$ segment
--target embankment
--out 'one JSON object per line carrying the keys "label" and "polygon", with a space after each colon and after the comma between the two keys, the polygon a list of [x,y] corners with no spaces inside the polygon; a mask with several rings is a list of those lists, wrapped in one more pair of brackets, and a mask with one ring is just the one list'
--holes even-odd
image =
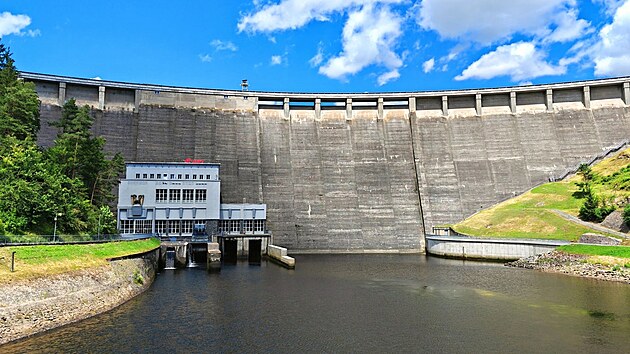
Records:
{"label": "embankment", "polygon": [[147,289],[154,280],[157,267],[157,251],[152,251],[139,258],[113,260],[106,266],[57,275],[49,277],[25,280],[0,285],[0,345],[5,343],[88,318],[115,308]]}
{"label": "embankment", "polygon": [[548,253],[537,255],[506,264],[510,266],[531,269],[547,272],[565,274],[569,275],[602,280],[622,282],[630,285],[630,269],[623,267],[616,268],[606,265],[586,261],[589,257],[585,255],[578,255],[557,251],[553,251]]}

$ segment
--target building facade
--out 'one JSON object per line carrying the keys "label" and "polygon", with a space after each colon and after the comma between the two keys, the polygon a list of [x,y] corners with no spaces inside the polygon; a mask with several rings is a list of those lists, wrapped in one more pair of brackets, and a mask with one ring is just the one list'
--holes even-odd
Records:
{"label": "building facade", "polygon": [[167,237],[181,237],[225,235],[253,235],[266,233],[266,204],[220,204],[221,182],[219,176],[220,165],[215,163],[192,162],[174,163],[141,163],[133,162],[126,164],[126,177],[120,181],[117,214],[119,232],[123,235],[152,234]]}

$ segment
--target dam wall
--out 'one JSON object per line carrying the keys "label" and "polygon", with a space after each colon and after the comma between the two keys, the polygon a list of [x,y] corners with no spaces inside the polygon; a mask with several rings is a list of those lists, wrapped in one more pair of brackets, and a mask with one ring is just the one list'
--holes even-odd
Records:
{"label": "dam wall", "polygon": [[73,96],[79,104],[91,105],[95,119],[94,133],[106,138],[108,152],[122,152],[127,161],[149,162],[200,159],[221,164],[222,203],[266,203],[268,207],[268,227],[274,234],[274,244],[294,250],[349,252],[378,251],[416,252],[424,250],[424,232],[434,226],[455,223],[476,212],[560,176],[569,169],[627,141],[630,136],[630,77],[548,85],[454,91],[359,94],[278,93],[200,89],[124,83],[27,73],[21,73],[22,79],[34,82],[41,101],[42,128],[38,141],[44,146],[52,144],[57,131],[46,123],[60,119],[62,103]]}

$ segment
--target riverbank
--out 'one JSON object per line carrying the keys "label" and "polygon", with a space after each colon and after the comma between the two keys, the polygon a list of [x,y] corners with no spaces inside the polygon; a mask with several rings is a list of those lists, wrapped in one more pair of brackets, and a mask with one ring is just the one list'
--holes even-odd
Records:
{"label": "riverbank", "polygon": [[546,272],[559,273],[575,276],[609,281],[622,282],[630,285],[630,268],[627,267],[629,260],[609,257],[598,260],[589,255],[573,254],[561,251],[554,251],[547,253],[533,256],[505,264],[514,267],[532,269]]}
{"label": "riverbank", "polygon": [[137,258],[116,260],[102,266],[78,270],[66,273],[29,279],[22,279],[8,283],[0,284],[0,345],[11,341],[75,322],[111,310],[146,290],[155,278],[157,262],[156,250]]}

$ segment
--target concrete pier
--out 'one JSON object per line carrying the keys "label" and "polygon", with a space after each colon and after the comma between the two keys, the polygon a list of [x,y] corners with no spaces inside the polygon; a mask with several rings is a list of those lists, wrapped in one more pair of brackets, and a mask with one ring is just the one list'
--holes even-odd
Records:
{"label": "concrete pier", "polygon": [[207,270],[211,272],[217,272],[221,270],[221,252],[219,249],[219,243],[208,243],[207,258]]}
{"label": "concrete pier", "polygon": [[287,256],[287,249],[285,248],[273,245],[268,245],[268,254],[269,258],[290,269],[295,268],[295,258]]}

